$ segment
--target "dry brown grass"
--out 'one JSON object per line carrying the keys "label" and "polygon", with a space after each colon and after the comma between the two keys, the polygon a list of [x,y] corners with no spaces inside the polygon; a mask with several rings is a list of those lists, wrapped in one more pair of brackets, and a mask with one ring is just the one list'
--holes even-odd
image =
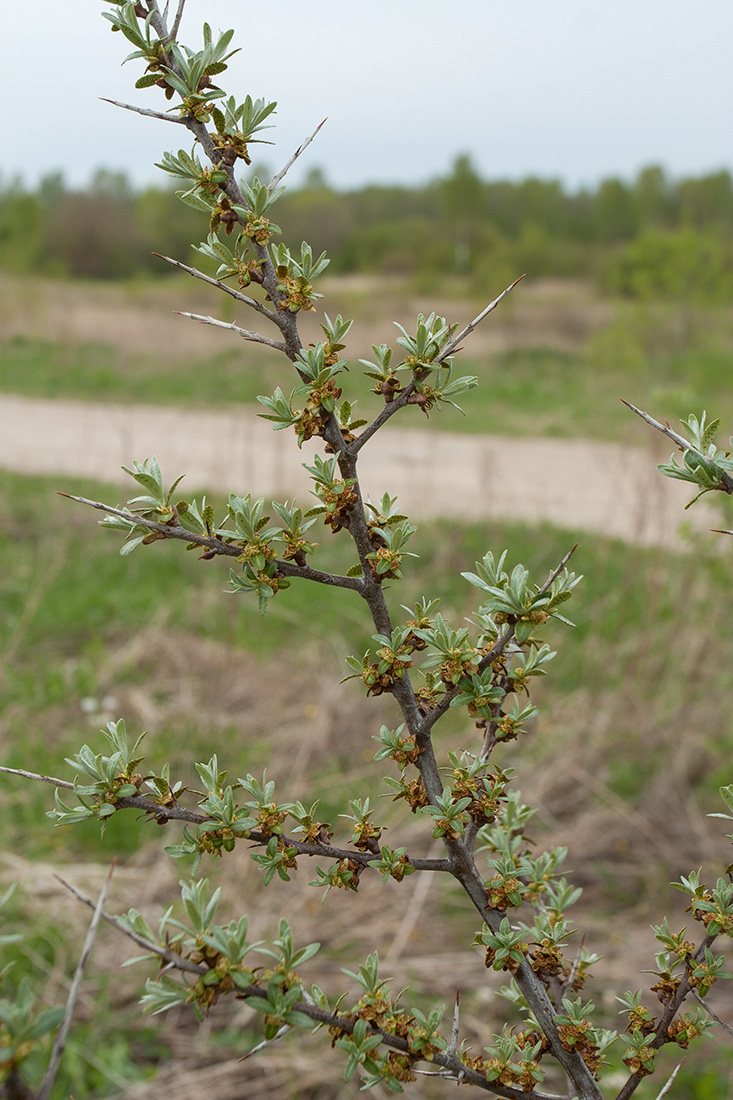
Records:
{"label": "dry brown grass", "polygon": [[[107,344],[130,353],[151,353],[168,362],[232,350],[232,334],[193,324],[173,311],[184,311],[215,316],[252,327],[252,314],[207,286],[190,278],[130,285],[21,278],[0,274],[0,344],[18,334],[73,344],[90,343]],[[476,357],[513,348],[539,346],[564,350],[580,349],[592,334],[608,325],[615,311],[611,302],[601,300],[590,284],[552,280],[526,281],[521,294],[507,300],[488,325],[481,326],[471,337],[471,356]],[[340,312],[355,319],[348,341],[351,358],[371,356],[371,344],[395,341],[394,320],[436,311],[463,326],[503,287],[487,288],[485,301],[467,299],[464,292],[457,300],[412,292],[400,279],[352,276],[321,280],[330,317]],[[303,342],[323,338],[316,314],[302,317]],[[247,348],[245,354],[261,358],[263,349]]]}
{"label": "dry brown grass", "polygon": [[[568,844],[570,877],[587,891],[575,915],[589,949],[605,955],[587,992],[614,1013],[613,994],[639,985],[639,971],[653,965],[654,940],[647,926],[667,909],[672,927],[681,926],[682,896],[664,888],[669,879],[704,861],[713,873],[725,858],[720,827],[712,824],[696,801],[692,785],[708,765],[701,740],[689,731],[710,728],[716,714],[702,705],[666,717],[646,705],[640,688],[628,696],[582,694],[545,704],[536,737],[510,754],[521,758],[521,787],[526,800],[539,808],[535,838],[543,845]],[[172,633],[157,625],[111,649],[100,679],[131,726],[179,728],[183,737],[172,749],[174,772],[190,758],[184,735],[194,724],[223,762],[241,756],[241,744],[221,744],[234,727],[242,738],[267,741],[271,760],[268,771],[285,797],[307,799],[309,787],[344,797],[370,790],[372,734],[381,720],[389,721],[389,704],[362,701],[352,685],[338,685],[317,672],[313,653],[287,673],[219,643]],[[478,922],[448,883],[426,874],[384,886],[377,875],[365,875],[357,895],[332,892],[321,906],[321,893],[308,886],[314,867],[305,860],[289,885],[276,881],[264,892],[258,870],[242,844],[225,860],[204,869],[224,885],[223,920],[248,911],[252,938],[273,938],[280,914],[292,923],[298,944],[319,940],[324,950],[303,970],[305,979],[332,991],[350,987],[339,967],[353,966],[376,948],[396,991],[408,984],[420,991],[421,1002],[449,1001],[461,987],[463,1032],[477,1048],[504,1016],[504,1004],[492,991],[504,980],[486,976],[479,949],[469,946]],[[189,1010],[167,1014],[160,1022],[170,1055],[151,1086],[112,1081],[110,1096],[172,1100],[198,1100],[204,1089],[221,1100],[260,1095],[272,1100],[339,1100],[356,1094],[356,1086],[343,1086],[341,1056],[306,1034],[295,1034],[242,1064],[230,1052],[252,1043],[245,1035],[258,1018],[244,1006],[221,1002],[202,1026],[196,1026]],[[59,873],[93,896],[107,873],[107,864],[39,864],[8,856],[3,877],[20,878],[38,919],[51,910],[69,945],[81,943],[88,915],[51,876]],[[116,867],[110,908],[119,913],[134,904],[152,917],[169,903],[186,868],[163,855],[157,834],[147,847]],[[606,765],[622,712],[636,724],[640,744],[664,740],[671,747],[664,770],[647,786],[643,804],[634,808],[612,791]],[[133,1021],[144,968],[119,971],[119,965],[136,950],[107,928],[98,942],[79,1016],[88,1019],[97,1011],[95,975],[112,975],[111,1002],[122,1020]],[[399,804],[384,801],[377,815],[388,827],[385,840],[424,855],[433,847],[424,827]],[[70,945],[51,976],[49,998],[61,999],[74,949]],[[427,1099],[444,1095],[445,1085],[420,1077],[412,1094]],[[715,990],[710,1004],[726,1017],[733,1013],[733,993]],[[78,716],[55,712],[49,722],[73,722]],[[222,1027],[228,1032],[226,1046],[212,1042]]]}

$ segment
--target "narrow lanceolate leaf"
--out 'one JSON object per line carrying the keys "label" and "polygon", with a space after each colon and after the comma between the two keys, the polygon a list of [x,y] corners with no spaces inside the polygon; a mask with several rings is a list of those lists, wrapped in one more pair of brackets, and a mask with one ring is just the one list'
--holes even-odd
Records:
{"label": "narrow lanceolate leaf", "polygon": [[177,191],[176,196],[184,203],[196,209],[202,210],[210,213],[215,205],[213,201],[209,202],[205,201],[194,189],[187,191]]}

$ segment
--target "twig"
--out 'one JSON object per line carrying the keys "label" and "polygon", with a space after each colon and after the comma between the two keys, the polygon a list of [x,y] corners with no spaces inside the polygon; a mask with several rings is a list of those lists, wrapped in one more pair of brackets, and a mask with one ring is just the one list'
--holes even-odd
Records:
{"label": "twig", "polygon": [[218,554],[226,556],[238,557],[241,553],[241,547],[230,544],[215,536],[204,536],[188,531],[182,526],[171,526],[151,520],[133,513],[126,509],[118,509],[100,502],[60,491],[56,491],[59,495],[102,511],[110,515],[119,517],[161,534],[165,537],[194,543],[201,546],[214,551]]}
{"label": "twig", "polygon": [[[351,456],[356,456],[365,443],[399,410],[410,403],[410,399],[417,388],[413,380],[399,394],[395,399],[387,404],[374,419],[347,448]],[[495,309],[498,305],[525,276],[522,275],[495,299],[454,338],[449,342],[434,362],[438,366],[455,350],[460,342],[475,329],[478,325],[489,313]]]}
{"label": "twig", "polygon": [[543,595],[551,586],[554,581],[559,575],[565,567],[578,546],[576,542],[566,554],[556,568],[551,572],[543,586],[538,591],[538,595]]}
{"label": "twig", "polygon": [[397,396],[394,400],[385,405],[375,417],[373,421],[364,428],[352,443],[347,446],[348,453],[355,457],[364,445],[395,413],[409,404],[409,399],[416,390],[416,384],[412,380]]}
{"label": "twig", "polygon": [[254,1047],[244,1055],[238,1059],[238,1063],[242,1063],[269,1046],[292,1030],[292,1025],[284,1024],[271,1039],[265,1039]]}
{"label": "twig", "polygon": [[[432,1064],[442,1067],[446,1072],[436,1074],[454,1079],[464,1077],[466,1082],[492,1094],[510,1100],[564,1100],[564,1097],[554,1093],[539,1092],[535,1090],[525,1091],[509,1086],[504,1086],[495,1081],[489,1082],[483,1074],[469,1068],[455,1055],[439,1052],[432,1057]],[[292,1007],[294,1011],[302,1012],[316,1022],[326,1025],[348,1035],[353,1034],[356,1022],[354,1017],[322,1009],[309,999],[295,1003]],[[412,1054],[408,1040],[371,1023],[371,1034],[380,1036],[385,1045],[406,1054]],[[238,990],[238,996],[246,1002],[248,998],[253,996],[262,997],[262,988],[259,984]]]}
{"label": "twig", "polygon": [[[187,114],[178,119],[168,115],[143,110],[139,113],[151,114],[155,117],[183,123],[200,145],[213,165],[219,165],[221,158],[220,151],[215,147],[212,138],[204,124],[192,116]],[[271,299],[277,305],[284,302],[285,296],[283,291],[279,289],[279,280],[267,248],[253,241],[252,245],[263,275],[263,284]],[[283,315],[275,322],[286,337],[289,358],[295,359],[302,346],[298,332],[296,316],[288,310],[283,310]],[[153,14],[152,23],[162,41],[169,38],[168,29],[162,17],[156,0],[149,0],[149,9]],[[245,199],[232,170],[223,189],[235,205],[245,205]],[[181,78],[180,68],[173,57],[170,57],[171,68]],[[264,307],[255,306],[260,310],[274,318]],[[119,103],[122,108],[128,105]]]}
{"label": "twig", "polygon": [[[691,442],[683,437],[667,424],[663,424],[656,420],[647,413],[622,398],[622,402],[644,420],[648,424],[664,434],[676,444],[682,451],[693,451],[709,466],[706,456],[697,451]],[[716,486],[729,494],[733,494],[733,478],[725,471],[720,471],[720,486]]]}
{"label": "twig", "polygon": [[733,1028],[718,1016],[700,996],[696,989],[693,987],[691,991],[693,997],[706,1011],[728,1034],[733,1035]]}
{"label": "twig", "polygon": [[[455,1054],[435,1054],[434,1063],[442,1066],[454,1078],[460,1077],[482,1089],[509,1100],[563,1100],[555,1094],[541,1093],[534,1090],[528,1092],[487,1082],[483,1075],[466,1067]],[[100,904],[92,901],[58,876],[54,876],[81,902],[95,910],[99,909],[99,915],[148,952],[156,954],[173,968],[190,972],[199,975],[207,973],[207,969],[168,949],[152,943],[134,933],[119,920],[104,913]],[[355,1021],[351,1018],[321,1009],[309,999],[296,1003],[293,1008],[304,1013],[317,1022],[337,1027],[348,1035],[353,1032]],[[409,1053],[409,1046],[406,1040],[386,1032],[373,1026],[373,1032],[380,1034],[385,1044],[404,1053]],[[248,996],[262,996],[262,986],[256,984],[239,991],[246,1003]]]}
{"label": "twig", "polygon": [[451,1036],[447,1050],[447,1054],[454,1055],[457,1050],[459,1031],[460,988],[461,987],[457,987],[455,1001],[454,1011]]}
{"label": "twig", "polygon": [[[169,821],[183,821],[198,825],[211,821],[211,817],[186,808],[175,801],[168,805],[156,801],[153,797],[142,794],[117,797],[116,805],[118,809],[134,809],[139,810],[162,823]],[[281,838],[287,846],[295,849],[299,855],[343,860],[347,859],[365,866],[374,858],[374,853],[337,847],[330,844],[305,842],[285,835]],[[409,863],[418,871],[450,872],[450,861],[443,857],[412,858],[408,856]],[[55,778],[17,769],[0,766],[0,772],[15,774],[34,780],[47,782],[59,787],[75,790],[75,784]],[[253,829],[246,838],[254,845],[265,845],[271,836]],[[73,888],[59,878],[73,893]]]}
{"label": "twig", "polygon": [[56,1033],[47,1068],[40,1087],[35,1100],[48,1100],[52,1088],[57,1074],[66,1043],[85,970],[90,958],[104,905],[109,889],[114,866],[113,862],[96,903],[80,958],[75,971],[67,999],[64,1017]]}
{"label": "twig", "polygon": [[710,530],[714,533],[720,533],[728,535],[733,535],[733,530],[712,529]]}
{"label": "twig", "polygon": [[564,983],[567,989],[572,989],[581,959],[585,940],[585,935],[583,934],[582,936],[567,978]]}
{"label": "twig", "polygon": [[0,766],[0,772],[18,775],[22,777],[38,781],[46,782],[58,787],[74,790],[74,784],[57,778],[20,769],[16,769],[3,766]]}
{"label": "twig", "polygon": [[[169,966],[198,975],[207,973],[207,967],[195,963],[170,949],[162,947],[147,940],[131,930],[118,918],[109,915],[101,911],[101,918],[111,925],[146,951],[155,954],[165,961]],[[75,897],[90,908],[95,909],[95,903],[58,875],[53,876]]]}
{"label": "twig", "polygon": [[182,18],[186,0],[179,0],[179,2],[175,18],[171,28],[169,37],[172,41],[176,39]]}
{"label": "twig", "polygon": [[[486,725],[481,749],[479,753],[479,759],[487,763],[491,754],[497,743],[496,735],[499,725],[502,705],[500,701],[490,707],[491,718]],[[466,845],[472,850],[479,827],[473,818],[471,822],[472,829],[466,831]]]}
{"label": "twig", "polygon": [[[659,1049],[670,1041],[667,1034],[668,1029],[685,999],[692,989],[688,973],[682,980],[676,990],[673,997],[657,1021],[653,1034],[648,1037],[647,1045],[655,1049]],[[617,1094],[615,1100],[627,1100],[635,1091],[642,1079],[636,1075],[632,1073]],[[694,962],[704,957],[706,951],[716,939],[716,935],[706,935],[701,941],[691,958]]]}
{"label": "twig", "polygon": [[186,125],[187,121],[186,117],[175,117],[169,114],[128,104],[103,97],[100,97],[101,101],[106,102],[124,109],[143,115],[178,124]]}
{"label": "twig", "polygon": [[448,1081],[455,1081],[458,1086],[462,1083],[462,1078],[460,1074],[456,1075],[454,1072],[446,1071],[422,1070],[412,1066],[412,1072],[417,1075],[431,1077],[441,1079]]}
{"label": "twig", "polygon": [[453,352],[464,338],[474,331],[477,326],[483,321],[514,288],[525,276],[526,272],[518,278],[496,298],[480,313],[456,336],[449,342],[437,358],[435,362],[441,362]]}
{"label": "twig", "polygon": [[[58,876],[55,876],[72,894],[89,907],[98,910],[101,917],[148,952],[156,954],[173,968],[190,972],[198,976],[207,972],[206,967],[196,964],[167,948],[151,943],[130,930],[120,920],[103,913],[100,903],[96,904]],[[434,1063],[443,1066],[454,1078],[461,1076],[470,1083],[508,1100],[562,1100],[557,1095],[533,1091],[526,1093],[514,1088],[488,1083],[483,1075],[466,1067],[454,1054],[438,1053],[434,1056]],[[352,1034],[355,1021],[351,1018],[321,1009],[309,999],[296,1003],[294,1009],[302,1012],[317,1022],[337,1027],[348,1034]],[[385,1045],[409,1054],[409,1046],[406,1040],[374,1027],[374,1032],[380,1034]],[[256,984],[239,991],[246,1003],[247,996],[262,996],[262,987]],[[255,1052],[250,1051],[247,1057]]]}
{"label": "twig", "polygon": [[[59,876],[55,876],[68,890],[84,904],[94,909],[97,916],[97,923],[101,917],[148,952],[156,954],[173,968],[193,973],[198,976],[207,972],[206,968],[197,964],[167,948],[163,948],[134,933],[119,920],[104,913],[102,908],[103,896],[96,905]],[[511,1100],[562,1100],[553,1094],[540,1093],[533,1090],[529,1093],[488,1083],[483,1076],[463,1065],[453,1051],[435,1055],[434,1062],[444,1067],[454,1078],[461,1076],[471,1083]],[[309,1016],[314,1021],[334,1026],[349,1034],[353,1031],[354,1020],[319,1008],[309,998],[293,1007]],[[409,1049],[407,1042],[378,1028],[373,1028],[388,1046],[407,1053]],[[246,1001],[248,996],[261,996],[261,985],[254,985],[240,991],[240,995]],[[242,1062],[267,1044],[261,1044],[242,1058]]]}
{"label": "twig", "polygon": [[[421,738],[426,738],[432,728],[436,723],[449,708],[452,700],[458,693],[459,689],[457,685],[445,693],[439,704],[431,710],[419,723],[419,733]],[[486,670],[506,649],[515,634],[515,627],[512,623],[504,628],[487,655],[482,658],[478,665],[479,674]],[[550,574],[544,584],[538,590],[537,594],[541,595],[546,592],[565,566],[578,546],[577,542],[566,554],[560,562]]]}
{"label": "twig", "polygon": [[677,1075],[686,1058],[682,1058],[673,1071],[665,1084],[657,1095],[656,1100],[661,1100],[669,1091]]}
{"label": "twig", "polygon": [[212,277],[180,261],[156,252],[151,254],[179,269],[225,292],[236,300],[245,304],[254,309],[279,326],[280,316],[256,300],[227,285],[222,281]]}
{"label": "twig", "polygon": [[[189,531],[181,525],[170,525],[150,520],[124,509],[118,509],[98,501],[58,491],[59,495],[129,521],[160,534],[165,538],[193,543],[209,550],[220,556],[240,557],[242,550],[241,544],[228,543],[216,536],[204,536]],[[363,578],[345,576],[323,572],[307,565],[301,566],[291,561],[275,559],[274,563],[280,573],[284,576],[313,581],[321,584],[349,589],[361,593],[364,585]]]}
{"label": "twig", "polygon": [[621,397],[622,403],[639,416],[648,424],[664,434],[674,442],[681,450],[691,450],[692,444],[673,429],[667,424],[662,424],[647,413],[632,404]]}
{"label": "twig", "polygon": [[313,132],[298,148],[278,174],[272,179],[268,186],[268,192],[272,193],[292,166],[314,139],[327,120],[327,118],[325,118],[316,128]]}
{"label": "twig", "polygon": [[233,322],[229,323],[207,316],[199,315],[183,311],[172,311],[176,314],[192,319],[200,323],[230,330],[236,333],[242,338],[249,341],[266,345],[285,353],[286,345],[281,341],[276,341],[255,332],[241,328]]}

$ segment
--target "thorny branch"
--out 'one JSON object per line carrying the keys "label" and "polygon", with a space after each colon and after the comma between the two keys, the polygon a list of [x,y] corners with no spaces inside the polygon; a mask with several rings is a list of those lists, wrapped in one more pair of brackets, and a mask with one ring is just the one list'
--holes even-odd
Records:
{"label": "thorny branch", "polygon": [[[544,987],[526,959],[519,967],[516,977],[521,989],[549,1041],[553,1053],[584,1100],[600,1100],[601,1094],[591,1072],[577,1053],[565,1049],[560,1040],[554,1020],[555,1011]],[[410,678],[408,673],[394,682],[392,693],[401,710],[406,725],[421,750],[416,765],[431,803],[435,805],[443,787],[429,732],[437,719],[436,712],[444,713],[457,689],[446,693],[447,697],[425,720],[420,717]],[[450,872],[462,886],[481,918],[496,932],[503,917],[497,910],[488,910],[485,886],[466,841],[446,839],[444,841],[450,863]],[[380,632],[389,633],[380,623],[384,616],[391,630],[391,621],[381,587],[375,585],[375,590],[362,593],[369,606],[375,625]],[[485,668],[505,649],[514,634],[514,624],[504,630],[490,653],[481,663]],[[360,499],[354,512],[359,525],[355,531],[353,520],[349,530],[355,542],[360,538],[367,538],[366,528],[361,532],[361,525],[366,523]],[[574,546],[551,573],[539,592],[544,593],[563,569],[576,547]],[[348,462],[342,470],[349,470]]]}
{"label": "thorny branch", "polygon": [[[534,1091],[528,1092],[491,1083],[482,1075],[468,1068],[453,1051],[434,1054],[432,1061],[447,1070],[453,1079],[460,1077],[467,1082],[508,1100],[563,1100],[558,1095]],[[184,956],[158,944],[148,941],[127,927],[120,919],[101,912],[101,917],[146,951],[156,955],[166,962],[168,968],[180,970],[200,976],[208,972],[206,967],[192,962]],[[322,1024],[346,1034],[352,1034],[355,1024],[354,1018],[319,1008],[308,998],[292,1006],[295,1010],[306,1015],[316,1023]],[[380,1035],[384,1044],[405,1054],[412,1054],[407,1041],[371,1024],[372,1033]],[[245,1001],[250,997],[262,997],[262,985],[254,984],[237,991],[238,998]],[[77,898],[91,908],[95,908],[94,902],[68,883],[59,878],[60,882]]]}
{"label": "thorny branch", "polygon": [[[654,1035],[649,1037],[648,1046],[655,1049],[659,1049],[671,1041],[667,1033],[669,1027],[686,998],[694,989],[690,982],[688,973],[681,981],[669,1003],[660,1017],[654,1030]],[[636,1090],[642,1079],[633,1073],[618,1093],[615,1100],[628,1100]],[[691,958],[696,961],[704,958],[706,950],[710,948],[717,937],[713,935],[706,935]]]}
{"label": "thorny branch", "polygon": [[457,350],[459,345],[464,338],[473,332],[478,325],[488,316],[525,276],[525,273],[519,277],[496,298],[488,305],[459,333],[448,343],[437,358],[435,362],[442,362]]}
{"label": "thorny branch", "polygon": [[101,101],[118,107],[127,110],[143,115],[178,124],[186,125],[187,121],[185,117],[176,117],[171,114],[137,106],[110,99],[104,97],[100,97]]}
{"label": "thorny branch", "polygon": [[716,1023],[726,1031],[729,1035],[733,1036],[733,1028],[727,1022],[720,1018],[700,996],[696,989],[692,988],[691,994],[696,1001],[700,1004]]}
{"label": "thorny branch", "polygon": [[0,772],[17,775],[36,781],[46,782],[57,787],[73,790],[75,784],[65,781],[49,776],[31,772],[21,769],[10,768],[5,766],[0,766]]}
{"label": "thorny branch", "polygon": [[[107,514],[125,519],[159,534],[165,538],[196,544],[218,556],[241,557],[241,545],[231,543],[217,536],[206,536],[191,532],[179,524],[160,523],[135,514],[125,509],[119,509],[90,499],[58,491],[59,495],[102,511]],[[301,566],[290,561],[276,560],[275,563],[283,576],[298,577],[326,585],[350,589],[361,593],[363,588],[362,578],[332,574],[315,569],[307,565]]]}
{"label": "thorny branch", "polygon": [[[691,443],[673,429],[667,424],[662,424],[647,413],[622,398],[622,402],[631,410],[641,417],[645,422],[665,435],[670,439],[684,452],[693,449]],[[729,494],[733,494],[733,477],[723,470],[720,475],[720,484],[717,488]],[[706,456],[700,456],[704,461]]]}
{"label": "thorny branch", "polygon": [[[355,440],[349,446],[350,453],[355,456],[368,441],[396,412],[410,404],[410,400],[417,389],[415,382],[411,381],[400,393],[379,412],[372,422],[363,429]],[[483,319],[488,316],[525,276],[523,275],[517,279],[486,307],[454,338],[447,345],[436,359],[436,365],[444,362],[446,358],[459,349],[458,344],[478,326]]]}
{"label": "thorny branch", "polygon": [[622,398],[620,400],[631,410],[643,419],[648,424],[664,434],[670,439],[682,450],[688,450],[691,444],[686,440],[668,424],[663,424],[655,419],[647,413],[641,410],[626,400]]}
{"label": "thorny branch", "polygon": [[663,1097],[668,1094],[680,1069],[684,1063],[685,1059],[683,1057],[675,1068],[658,1094],[655,1100],[662,1100]]}
{"label": "thorny branch", "polygon": [[323,119],[310,136],[304,140],[285,165],[281,170],[271,181],[268,186],[268,190],[271,194],[277,187],[291,167],[302,154],[315,138],[328,119]]}
{"label": "thorny branch", "polygon": [[[130,929],[121,919],[102,912],[102,919],[114,927],[144,950],[160,957],[169,967],[195,974],[199,976],[206,973],[207,968],[188,959],[168,948],[147,940]],[[59,876],[55,875],[58,881],[75,897],[90,908],[95,909],[95,903],[83,894],[79,890]]]}
{"label": "thorny branch", "polygon": [[[459,688],[456,686],[446,692],[441,702],[424,717],[420,721],[420,736],[423,741],[428,736],[431,729],[449,708],[451,700],[458,694]],[[480,661],[478,667],[480,673],[492,665],[495,660],[503,654],[514,636],[515,630],[515,624],[509,624],[504,629],[488,653]],[[538,596],[548,591],[553,582],[560,574],[577,548],[577,542],[566,554],[560,562],[550,574],[548,578],[538,591]]]}
{"label": "thorny branch", "polygon": [[[163,825],[170,821],[179,821],[199,825],[217,820],[180,805],[177,801],[163,803],[151,796],[137,795],[117,797],[115,804],[118,809],[136,809]],[[341,848],[327,843],[309,843],[283,834],[281,838],[285,845],[296,850],[297,854],[341,860],[347,859],[366,867],[375,857],[375,853],[356,849]],[[0,771],[39,781],[48,782],[57,787],[74,790],[75,784],[56,778],[0,766]],[[449,860],[444,858],[408,858],[414,870],[446,871],[450,869]],[[273,834],[252,829],[245,838],[254,847],[267,844]]]}
{"label": "thorny branch", "polygon": [[350,455],[356,456],[361,449],[368,441],[396,412],[410,404],[410,398],[417,390],[415,382],[411,381],[392,401],[385,405],[370,423],[364,427],[357,437],[349,446]]}
{"label": "thorny branch", "polygon": [[179,269],[202,281],[226,293],[238,301],[257,311],[274,323],[277,323],[277,318],[274,312],[255,299],[244,294],[220,280],[209,276],[197,269],[185,264],[180,261],[153,251],[152,254]]}
{"label": "thorny branch", "polygon": [[[267,247],[251,242],[263,276],[262,282],[277,311],[270,314],[270,318],[284,334],[286,343],[286,353],[291,360],[295,359],[302,346],[298,332],[295,315],[286,309],[278,310],[285,300],[283,292],[279,288],[279,282]],[[219,167],[222,163],[220,152],[216,147],[205,125],[189,115],[184,115],[180,119],[192,133],[213,165]],[[248,205],[235,177],[232,165],[226,167],[228,181],[222,188],[234,205]],[[158,7],[157,0],[149,0],[148,8],[153,15],[152,23],[162,41],[170,40],[171,36]],[[180,78],[181,74],[175,58],[171,57],[171,69]],[[166,119],[171,116],[163,115]]]}
{"label": "thorny branch", "polygon": [[196,321],[200,323],[226,329],[234,332],[242,338],[248,341],[263,344],[285,353],[287,348],[283,342],[273,340],[256,332],[244,329],[238,326],[233,322],[227,322],[208,316],[199,315],[182,311],[172,311],[179,315]]}
{"label": "thorny branch", "polygon": [[179,0],[177,11],[170,31],[170,37],[173,42],[177,38],[178,32],[183,14],[186,0]]}

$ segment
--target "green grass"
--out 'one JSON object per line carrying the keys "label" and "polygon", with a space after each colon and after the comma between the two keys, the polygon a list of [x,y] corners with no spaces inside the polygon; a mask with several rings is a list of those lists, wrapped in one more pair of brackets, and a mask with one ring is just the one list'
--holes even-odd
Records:
{"label": "green grass", "polygon": [[235,349],[211,359],[192,359],[176,362],[161,356],[131,353],[107,344],[69,344],[23,336],[15,336],[0,346],[0,388],[5,392],[35,397],[159,404],[172,402],[184,405],[254,403],[259,393],[267,393],[275,384],[276,369],[272,360],[248,362],[246,371],[242,369],[242,359]]}
{"label": "green grass", "polygon": [[[202,561],[178,544],[154,544],[121,558],[118,535],[97,529],[94,513],[53,494],[59,482],[4,474],[0,476],[0,509],[9,520],[0,533],[0,634],[4,639],[5,669],[1,684],[5,716],[4,757],[8,766],[68,770],[62,758],[94,732],[81,701],[109,693],[108,655],[151,628],[218,641],[234,653],[243,650],[283,672],[315,663],[328,678],[345,676],[342,657],[371,645],[366,609],[356,595],[299,581],[271,602],[267,616],[259,616],[254,598],[224,593],[229,564]],[[547,638],[559,652],[540,694],[560,698],[589,692],[618,701],[618,725],[610,758],[604,763],[611,786],[621,795],[637,798],[664,751],[658,737],[640,744],[634,722],[624,718],[624,702],[651,695],[656,722],[708,702],[712,694],[730,686],[733,640],[718,592],[728,583],[726,561],[708,547],[685,555],[669,555],[586,536],[571,563],[585,577],[571,606],[576,630],[554,625]],[[568,549],[568,534],[550,528],[530,529],[504,524],[458,527],[453,523],[421,524],[412,544],[420,559],[388,593],[395,619],[421,595],[440,596],[445,614],[458,625],[476,607],[475,590],[459,576],[487,551],[509,547],[509,561],[526,563],[539,584]],[[45,822],[31,823],[48,796],[45,788],[24,788],[17,824],[32,847],[49,843]],[[334,537],[323,529],[314,564],[328,570],[344,572],[355,559],[346,536]],[[119,685],[129,684],[155,666],[155,653],[121,664],[112,678]],[[256,734],[232,766],[253,767],[266,764],[267,740]],[[211,753],[210,733],[191,720],[186,732],[186,752]],[[119,491],[96,485],[69,482],[63,488],[118,503]],[[733,730],[722,712],[717,712],[710,735],[733,744]],[[156,747],[178,742],[181,734],[165,728],[153,731]],[[691,635],[709,637],[710,653],[696,641],[693,658],[682,642]],[[64,714],[66,721],[54,724],[53,742],[47,743],[48,716]],[[134,849],[141,834],[113,836]]]}
{"label": "green grass", "polygon": [[[304,707],[279,717],[277,694],[269,697],[271,731],[285,723],[293,756],[306,733],[298,717],[321,696],[324,684],[344,676],[343,653],[361,652],[371,633],[359,597],[300,582],[274,599],[266,618],[259,617],[254,599],[223,594],[229,563],[199,561],[179,544],[154,544],[121,558],[118,535],[97,529],[95,513],[53,494],[58,480],[0,474],[0,508],[6,521],[0,530],[0,648],[0,736],[3,763],[72,778],[64,759],[85,742],[102,752],[98,716],[82,713],[82,701],[133,687],[153,700],[166,689],[156,670],[172,658],[165,647],[120,660],[118,655],[146,636],[190,645],[183,676],[196,685],[195,646],[220,641],[223,694],[234,686],[245,656],[262,680],[261,691],[288,690],[291,677],[304,684]],[[677,813],[682,779],[679,751],[686,746],[701,763],[692,781],[700,805],[718,810],[716,787],[729,781],[733,728],[727,703],[733,675],[733,634],[723,593],[729,590],[729,563],[706,543],[679,554],[630,548],[616,541],[584,537],[571,565],[586,575],[567,611],[578,627],[553,626],[547,637],[559,653],[537,695],[542,716],[526,740],[508,750],[500,763],[555,775],[560,802],[542,807],[540,816],[566,822],[571,846],[574,814],[598,795],[563,784],[566,764],[580,759],[617,796],[651,816],[660,775],[669,775],[663,814]],[[475,604],[475,590],[459,577],[487,552],[508,546],[510,563],[525,562],[540,583],[568,549],[568,534],[548,528],[525,529],[511,524],[421,524],[412,544],[419,557],[388,593],[394,612],[423,594],[441,596],[446,617],[459,626]],[[54,829],[44,815],[53,803],[49,787],[2,775],[4,844],[9,851],[62,866],[77,858],[105,861],[115,852],[125,867],[151,839],[151,827],[127,814],[113,816],[101,846],[95,825]],[[190,782],[190,760],[207,760],[214,751],[233,775],[262,772],[273,752],[270,735],[258,716],[254,699],[228,727],[195,705],[187,717],[153,724],[145,748],[155,769],[169,758]],[[128,1064],[146,1066],[165,1056],[165,1033],[141,1025],[137,1010],[127,1005],[122,1018],[105,1016],[74,1028],[60,1095],[105,1096],[110,1073],[124,1080]],[[360,797],[382,793],[369,736],[380,720],[394,720],[380,703],[364,703],[366,732],[357,753],[351,734],[303,780],[329,821],[344,812],[343,783],[357,768]],[[63,974],[74,952],[57,931],[40,920],[31,926],[32,975],[42,987],[46,968]],[[633,907],[640,893],[600,861],[594,902],[612,912]],[[346,534],[335,538],[323,529],[315,565],[342,572],[354,560]],[[726,1069],[712,1057],[686,1094],[699,1100],[715,1096]],[[466,739],[467,721],[455,712],[435,740],[439,752]],[[120,489],[69,481],[64,490],[117,503]],[[452,931],[474,923],[446,892],[443,911]],[[356,680],[338,697],[345,730],[354,717],[343,701],[361,696]],[[659,894],[655,864],[642,872]],[[23,917],[21,896],[7,919]],[[230,1043],[233,1054],[242,1054],[240,1037]],[[209,864],[204,874],[227,869]],[[690,1060],[702,1066],[705,1051]]]}
{"label": "green grass", "polygon": [[[566,351],[544,346],[541,330],[534,334],[535,346],[520,346],[472,358],[470,338],[465,353],[457,362],[457,373],[477,374],[481,385],[458,400],[466,415],[449,408],[430,413],[431,427],[460,432],[638,441],[644,432],[619,399],[623,397],[672,422],[704,408],[733,426],[733,392],[728,384],[733,366],[733,318],[726,309],[688,310],[685,325],[672,307],[616,305],[611,323]],[[211,357],[173,358],[164,354],[141,354],[107,344],[73,344],[18,335],[0,344],[0,391],[38,397],[59,397],[116,402],[222,407],[238,403],[255,404],[258,394],[270,394],[278,384],[288,394],[298,380],[277,354],[241,345]],[[381,400],[369,393],[354,364],[343,380],[344,396],[358,399],[360,415],[370,418],[381,408]],[[401,428],[425,427],[427,422],[415,407],[402,412],[394,423]]]}

